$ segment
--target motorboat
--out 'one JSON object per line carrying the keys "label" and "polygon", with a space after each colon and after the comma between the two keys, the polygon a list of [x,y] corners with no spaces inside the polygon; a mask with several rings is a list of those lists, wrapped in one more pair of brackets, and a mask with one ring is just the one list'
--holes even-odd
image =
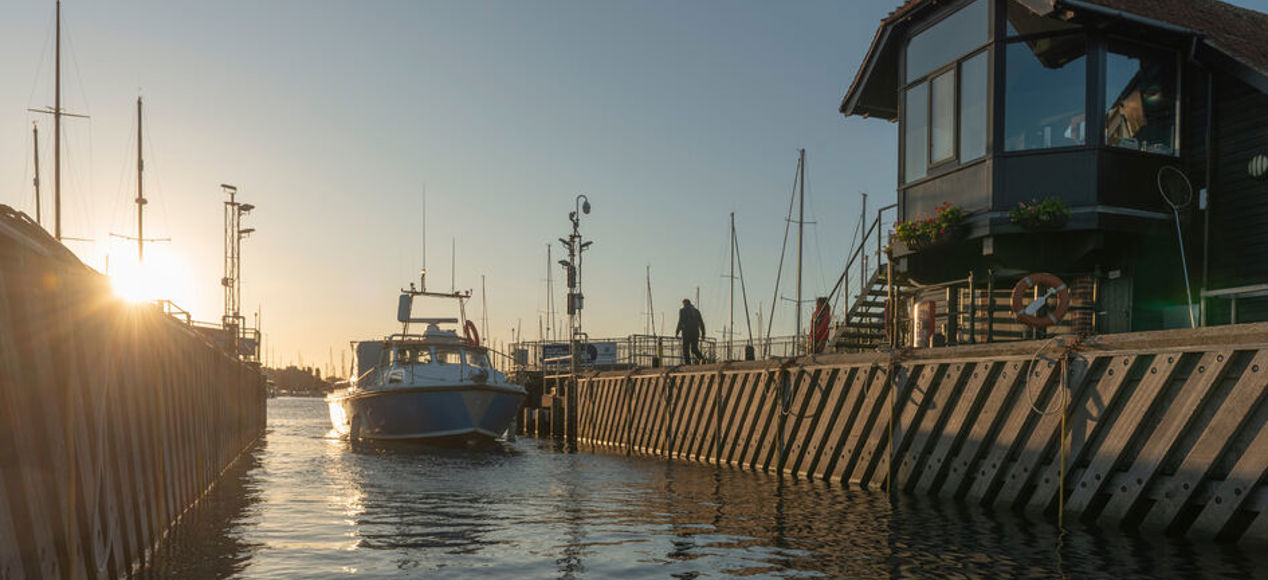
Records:
{"label": "motorboat", "polygon": [[[489,442],[503,436],[514,420],[526,396],[524,387],[511,382],[490,363],[490,349],[481,345],[475,324],[465,318],[464,300],[470,297],[470,292],[439,293],[415,291],[412,284],[409,290],[402,290],[397,319],[405,325],[402,331],[377,340],[353,342],[355,375],[345,388],[335,390],[326,397],[333,429],[342,436],[354,440],[412,440],[436,444],[475,444]],[[414,318],[411,314],[413,299],[418,296],[457,299],[460,318]],[[422,333],[409,333],[410,324],[424,324]]]}

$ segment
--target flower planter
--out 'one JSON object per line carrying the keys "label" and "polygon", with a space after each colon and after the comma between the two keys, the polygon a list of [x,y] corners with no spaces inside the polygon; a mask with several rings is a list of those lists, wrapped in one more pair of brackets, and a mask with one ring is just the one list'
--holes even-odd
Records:
{"label": "flower planter", "polygon": [[1051,231],[1060,229],[1066,226],[1069,220],[1069,215],[1060,215],[1045,219],[1033,216],[1013,220],[1016,224],[1024,229],[1031,231]]}

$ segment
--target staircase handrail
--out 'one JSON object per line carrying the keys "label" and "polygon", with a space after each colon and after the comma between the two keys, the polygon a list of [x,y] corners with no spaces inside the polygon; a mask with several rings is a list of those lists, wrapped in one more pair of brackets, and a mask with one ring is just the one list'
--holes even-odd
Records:
{"label": "staircase handrail", "polygon": [[[863,242],[858,246],[847,261],[842,273],[829,293],[827,298],[829,305],[834,302],[835,295],[844,282],[849,271],[853,266],[856,261],[867,247],[867,240],[870,240],[873,231],[879,229],[884,212],[888,210],[897,208],[897,202],[883,207],[877,210],[877,216],[862,237]],[[877,266],[880,267],[880,259],[881,233],[877,231],[878,244],[877,257]]]}

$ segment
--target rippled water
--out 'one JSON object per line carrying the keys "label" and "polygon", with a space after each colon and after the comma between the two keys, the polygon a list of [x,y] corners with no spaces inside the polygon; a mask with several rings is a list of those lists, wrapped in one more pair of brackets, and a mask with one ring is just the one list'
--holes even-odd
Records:
{"label": "rippled water", "polygon": [[406,446],[383,447],[354,445],[329,437],[325,404],[317,399],[282,398],[270,401],[268,434],[256,450],[230,472],[169,539],[146,576],[158,578],[330,578],[351,576],[424,578],[692,578],[710,576],[869,578],[1248,578],[1268,576],[1268,559],[1253,549],[1132,536],[1081,528],[1062,534],[1050,523],[953,503],[905,497],[892,504],[883,493],[704,465],[607,454],[564,454],[543,440],[521,439],[489,451],[449,451]]}

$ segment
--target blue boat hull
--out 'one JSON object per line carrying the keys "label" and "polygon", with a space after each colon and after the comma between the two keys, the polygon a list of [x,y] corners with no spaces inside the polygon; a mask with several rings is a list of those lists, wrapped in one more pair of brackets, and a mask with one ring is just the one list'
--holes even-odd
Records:
{"label": "blue boat hull", "polygon": [[484,385],[477,386],[463,385],[451,387],[425,387],[335,394],[328,398],[332,423],[340,434],[356,439],[381,440],[423,440],[434,443],[453,442],[476,442],[497,438],[503,434],[517,415],[525,396],[522,391]]}

